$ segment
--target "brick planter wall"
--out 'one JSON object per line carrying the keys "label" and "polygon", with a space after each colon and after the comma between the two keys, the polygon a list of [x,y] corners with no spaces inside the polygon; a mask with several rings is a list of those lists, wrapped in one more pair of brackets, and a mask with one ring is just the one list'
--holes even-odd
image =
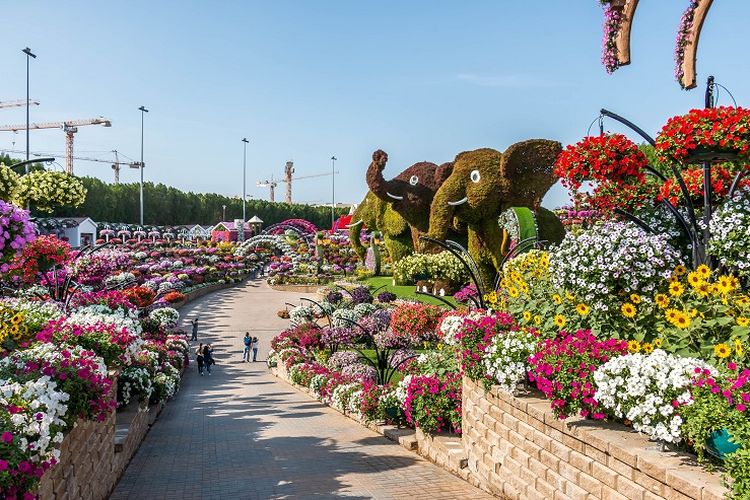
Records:
{"label": "brick planter wall", "polygon": [[547,400],[535,397],[515,397],[494,388],[488,392],[468,378],[463,379],[463,444],[468,460],[468,468],[484,490],[504,498],[575,499],[628,499],[647,500],[656,498],[718,500],[727,493],[718,474],[707,472],[695,463],[693,456],[682,453],[658,451],[656,443],[624,426],[575,418],[561,421],[552,414]]}

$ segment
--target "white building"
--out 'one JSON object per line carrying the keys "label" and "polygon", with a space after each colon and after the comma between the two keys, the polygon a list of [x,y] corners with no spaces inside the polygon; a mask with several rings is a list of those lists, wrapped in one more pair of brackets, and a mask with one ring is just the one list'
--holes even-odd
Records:
{"label": "white building", "polygon": [[57,236],[62,239],[66,239],[73,248],[77,248],[95,243],[97,235],[98,226],[93,220],[87,217],[73,217],[69,218],[54,218],[59,224],[57,231]]}

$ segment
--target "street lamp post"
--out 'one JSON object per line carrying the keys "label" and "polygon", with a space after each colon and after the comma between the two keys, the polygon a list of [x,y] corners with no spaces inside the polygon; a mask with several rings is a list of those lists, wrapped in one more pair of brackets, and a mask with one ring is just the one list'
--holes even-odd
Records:
{"label": "street lamp post", "polygon": [[335,161],[338,159],[334,156],[331,157],[332,165],[332,205],[331,209],[332,225],[332,230],[335,223]]}
{"label": "street lamp post", "polygon": [[242,139],[243,145],[243,168],[242,199],[242,211],[243,223],[247,220],[246,215],[246,148],[249,141],[246,137]]}
{"label": "street lamp post", "polygon": [[226,205],[222,205],[223,211],[222,221],[226,221]]}
{"label": "street lamp post", "polygon": [[140,171],[140,224],[143,225],[144,223],[144,201],[143,180],[144,176],[143,172],[144,166],[144,121],[145,113],[150,111],[143,106],[141,106],[138,108],[141,112],[142,116],[141,139]]}
{"label": "street lamp post", "polygon": [[[26,54],[26,119],[26,160],[28,161],[30,157],[30,137],[29,133],[30,123],[30,102],[29,91],[30,87],[29,82],[30,58],[36,58],[37,56],[31,52],[30,48],[27,47],[21,51]],[[28,162],[25,166],[25,173],[29,174],[29,165]]]}

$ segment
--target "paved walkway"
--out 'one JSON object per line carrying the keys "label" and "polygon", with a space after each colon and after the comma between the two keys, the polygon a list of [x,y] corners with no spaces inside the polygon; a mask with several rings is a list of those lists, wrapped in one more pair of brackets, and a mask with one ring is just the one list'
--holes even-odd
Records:
{"label": "paved walkway", "polygon": [[200,340],[214,343],[217,363],[211,376],[198,377],[194,364],[184,378],[181,391],[168,405],[147,436],[112,495],[111,499],[271,499],[300,498],[453,499],[488,498],[485,494],[447,472],[290,387],[270,374],[263,363],[242,363],[241,358],[241,337],[247,329],[262,340],[259,358],[265,359],[271,337],[288,323],[275,315],[285,302],[297,303],[301,295],[274,291],[261,282],[248,282],[242,287],[216,292],[187,305],[181,311],[185,322],[198,314],[202,321]]}

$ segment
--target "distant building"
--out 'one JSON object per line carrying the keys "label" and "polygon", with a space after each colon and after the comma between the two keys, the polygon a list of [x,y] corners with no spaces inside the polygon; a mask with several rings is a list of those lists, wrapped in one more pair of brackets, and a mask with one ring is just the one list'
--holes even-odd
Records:
{"label": "distant building", "polygon": [[54,234],[59,238],[68,241],[72,248],[78,248],[95,243],[97,235],[98,226],[91,218],[85,217],[73,217],[69,218],[47,218],[44,229],[40,228],[40,232],[48,234]]}
{"label": "distant building", "polygon": [[[238,241],[238,232],[237,227],[234,222],[226,221],[217,223],[211,230],[211,241]],[[244,231],[245,239],[255,234],[255,226],[245,221],[244,226]]]}

